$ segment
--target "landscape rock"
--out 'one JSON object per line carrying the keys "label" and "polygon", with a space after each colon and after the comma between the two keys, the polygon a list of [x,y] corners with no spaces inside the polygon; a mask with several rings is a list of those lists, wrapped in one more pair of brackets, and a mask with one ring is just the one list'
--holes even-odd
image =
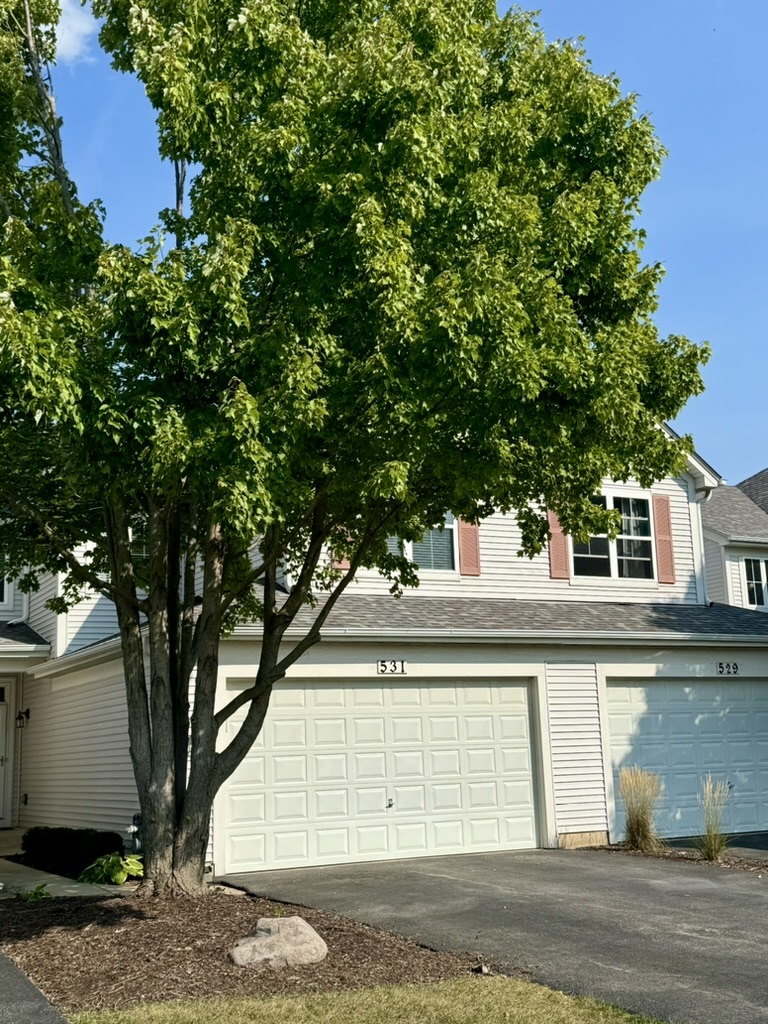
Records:
{"label": "landscape rock", "polygon": [[255,931],[239,941],[230,952],[230,958],[236,966],[255,966],[266,965],[272,968],[291,967],[323,961],[327,954],[327,945],[317,932],[300,916],[281,918],[262,918],[258,920]]}

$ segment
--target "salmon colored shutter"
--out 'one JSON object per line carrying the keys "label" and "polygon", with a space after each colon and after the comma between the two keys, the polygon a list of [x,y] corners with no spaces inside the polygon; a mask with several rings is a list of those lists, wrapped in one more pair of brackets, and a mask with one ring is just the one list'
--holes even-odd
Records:
{"label": "salmon colored shutter", "polygon": [[549,546],[550,579],[570,579],[568,540],[562,529],[557,515],[549,510],[548,515],[548,522],[551,535]]}
{"label": "salmon colored shutter", "polygon": [[652,496],[658,580],[661,584],[674,584],[676,581],[670,503],[669,497],[661,495]]}
{"label": "salmon colored shutter", "polygon": [[459,532],[459,567],[461,576],[477,576],[481,575],[480,562],[479,537],[479,525],[468,523],[457,519]]}
{"label": "salmon colored shutter", "polygon": [[347,559],[334,559],[333,564],[333,568],[344,571],[348,570],[350,567],[350,561]]}

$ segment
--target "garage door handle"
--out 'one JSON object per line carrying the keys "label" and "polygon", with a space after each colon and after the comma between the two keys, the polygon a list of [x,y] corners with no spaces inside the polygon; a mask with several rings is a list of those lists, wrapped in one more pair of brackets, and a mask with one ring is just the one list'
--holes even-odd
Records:
{"label": "garage door handle", "polygon": [[393,807],[394,805],[394,800],[390,798],[390,799],[387,800],[387,802],[386,806],[388,809]]}

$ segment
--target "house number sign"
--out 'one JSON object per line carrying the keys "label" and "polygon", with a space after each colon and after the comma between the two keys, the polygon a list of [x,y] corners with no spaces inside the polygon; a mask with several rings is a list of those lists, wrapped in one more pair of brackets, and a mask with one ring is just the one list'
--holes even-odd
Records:
{"label": "house number sign", "polygon": [[393,675],[391,674],[403,675],[407,674],[406,669],[406,660],[384,659],[376,661],[376,668],[377,674],[384,674]]}
{"label": "house number sign", "polygon": [[735,662],[718,662],[716,666],[718,675],[723,675],[734,676],[739,674],[739,664]]}

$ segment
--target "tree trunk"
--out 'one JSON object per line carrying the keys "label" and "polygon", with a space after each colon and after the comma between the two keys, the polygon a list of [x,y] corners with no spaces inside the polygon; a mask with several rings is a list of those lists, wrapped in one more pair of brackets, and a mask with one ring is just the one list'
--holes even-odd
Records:
{"label": "tree trunk", "polygon": [[166,897],[199,897],[207,894],[204,882],[205,859],[208,846],[210,820],[214,794],[210,785],[202,792],[197,789],[187,794],[184,814],[176,827],[170,820],[170,808],[162,801],[148,797],[141,801],[144,824],[144,842],[143,846],[144,878],[139,890],[140,896]]}

